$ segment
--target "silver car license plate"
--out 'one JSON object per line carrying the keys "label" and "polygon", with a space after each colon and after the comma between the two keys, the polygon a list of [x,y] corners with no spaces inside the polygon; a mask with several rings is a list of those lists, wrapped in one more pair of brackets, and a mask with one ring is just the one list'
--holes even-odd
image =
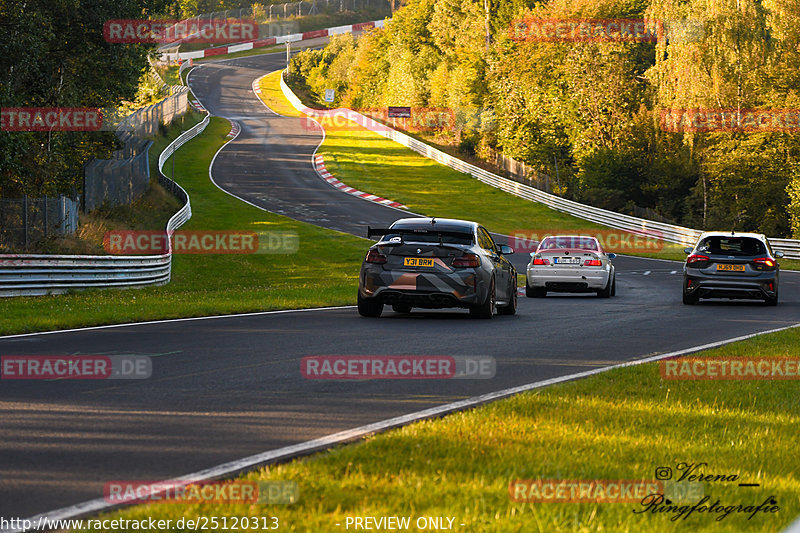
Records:
{"label": "silver car license plate", "polygon": [[576,257],[568,257],[558,258],[559,257],[555,258],[555,263],[558,264],[580,264],[580,258]]}

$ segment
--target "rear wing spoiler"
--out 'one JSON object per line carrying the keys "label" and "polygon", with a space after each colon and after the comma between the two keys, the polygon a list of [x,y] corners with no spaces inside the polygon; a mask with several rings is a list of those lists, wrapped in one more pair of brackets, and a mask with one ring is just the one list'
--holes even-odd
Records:
{"label": "rear wing spoiler", "polygon": [[434,235],[439,237],[439,245],[443,247],[443,237],[447,236],[464,238],[465,237],[473,238],[473,234],[461,231],[430,229],[407,229],[397,228],[393,229],[385,228],[373,228],[368,226],[367,234],[368,238],[390,234],[401,236],[399,244],[405,244],[405,235]]}

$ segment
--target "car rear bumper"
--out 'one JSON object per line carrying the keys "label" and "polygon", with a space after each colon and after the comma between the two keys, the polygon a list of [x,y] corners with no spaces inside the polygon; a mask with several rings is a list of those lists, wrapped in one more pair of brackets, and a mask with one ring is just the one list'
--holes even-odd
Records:
{"label": "car rear bumper", "polygon": [[595,268],[561,268],[555,269],[549,268],[527,268],[527,284],[533,288],[545,288],[549,291],[558,292],[593,292],[603,289],[607,286],[611,270]]}
{"label": "car rear bumper", "polygon": [[378,298],[386,305],[401,304],[430,309],[460,307],[466,308],[477,305],[485,301],[488,290],[477,269],[466,269],[447,274],[429,272],[387,271],[377,267],[367,267],[360,273],[359,294],[366,299]]}
{"label": "car rear bumper", "polygon": [[685,274],[684,279],[684,291],[690,295],[695,295],[700,298],[754,299],[767,299],[776,297],[778,286],[778,277],[774,271],[759,276],[743,278],[738,278],[730,276],[716,276]]}

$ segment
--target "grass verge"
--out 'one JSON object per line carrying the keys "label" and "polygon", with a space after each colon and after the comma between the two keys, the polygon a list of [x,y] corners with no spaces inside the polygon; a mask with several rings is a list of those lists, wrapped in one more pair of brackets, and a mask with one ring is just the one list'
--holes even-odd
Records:
{"label": "grass verge", "polygon": [[[245,480],[290,480],[299,483],[300,499],[293,505],[140,505],[103,516],[124,519],[259,516],[278,516],[281,531],[342,531],[348,516],[454,517],[455,530],[486,533],[535,531],[546,532],[642,531],[775,532],[791,522],[800,512],[800,478],[796,456],[797,428],[800,424],[800,404],[797,400],[797,381],[666,381],[661,378],[658,363],[647,363],[541,389],[439,419],[420,422],[323,453],[244,475]],[[690,517],[672,520],[676,513],[650,513],[640,502],[514,503],[509,498],[509,484],[515,480],[653,480],[657,467],[670,467],[677,476],[679,463],[702,463],[699,472],[739,476],[736,481],[702,483],[708,506],[719,500],[721,506],[756,505],[774,497],[780,510],[747,518],[749,513],[694,512]],[[793,329],[721,347],[694,356],[798,357],[800,329]],[[737,483],[759,483],[758,487],[741,488]]]}
{"label": "grass verge", "polygon": [[[189,193],[194,217],[181,229],[191,230],[282,231],[295,232],[299,237],[299,252],[289,255],[174,255],[172,281],[165,286],[130,290],[101,290],[79,291],[65,295],[0,299],[0,334],[6,334],[148,320],[282,309],[353,304],[360,262],[368,241],[262,211],[222,192],[209,179],[208,170],[213,156],[225,140],[231,126],[227,120],[214,117],[205,132],[177,151],[175,165],[175,178]],[[181,131],[176,127],[168,137],[157,141],[162,148]],[[151,148],[151,158],[157,159],[160,149]],[[164,168],[172,169],[169,160]]]}

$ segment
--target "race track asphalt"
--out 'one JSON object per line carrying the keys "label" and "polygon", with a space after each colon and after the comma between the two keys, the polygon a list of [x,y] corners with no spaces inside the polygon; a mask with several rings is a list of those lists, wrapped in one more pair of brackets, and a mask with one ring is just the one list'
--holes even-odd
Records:
{"label": "race track asphalt", "polygon": [[[775,308],[747,302],[705,302],[691,308],[680,303],[680,263],[618,257],[618,296],[610,299],[576,295],[520,300],[518,315],[490,320],[471,320],[465,310],[418,312],[403,316],[389,311],[380,319],[363,319],[351,308],[187,320],[0,338],[1,355],[108,354],[152,355],[153,371],[151,379],[123,381],[3,381],[0,385],[0,411],[3,433],[0,447],[0,516],[25,517],[103,496],[103,483],[113,480],[158,480],[183,475],[239,458],[476,395],[800,322],[800,276],[785,272],[781,281],[781,304]],[[388,224],[402,213],[343,194],[322,181],[311,168],[311,156],[322,134],[302,128],[296,120],[275,116],[258,101],[250,88],[254,79],[281,66],[281,55],[265,55],[203,65],[189,77],[194,91],[211,113],[240,121],[243,133],[220,153],[212,170],[216,182],[227,191],[268,210],[325,227],[364,236],[365,225]],[[325,381],[304,379],[300,372],[300,358],[313,355],[463,355],[495,357],[498,366],[495,378],[486,380]],[[528,258],[518,253],[514,261],[520,268]]]}

